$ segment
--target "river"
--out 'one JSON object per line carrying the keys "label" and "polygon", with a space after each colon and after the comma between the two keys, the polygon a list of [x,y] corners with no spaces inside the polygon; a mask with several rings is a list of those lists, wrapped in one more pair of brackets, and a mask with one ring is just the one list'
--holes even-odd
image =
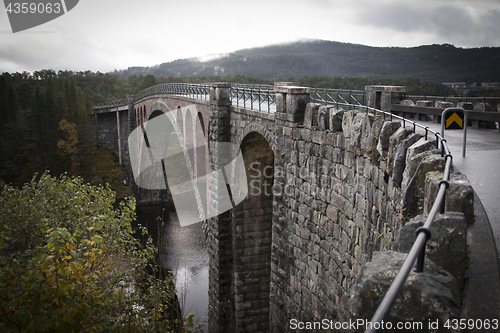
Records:
{"label": "river", "polygon": [[[184,227],[180,226],[172,200],[168,204],[146,205],[137,205],[137,222],[147,227],[154,241],[158,240],[159,230],[162,235],[162,266],[174,272],[177,292],[184,316],[191,312],[195,312],[194,323],[204,323],[206,328],[208,301],[208,277],[209,266],[205,238],[202,229],[202,222]],[[163,218],[165,224],[158,223],[158,217]]]}

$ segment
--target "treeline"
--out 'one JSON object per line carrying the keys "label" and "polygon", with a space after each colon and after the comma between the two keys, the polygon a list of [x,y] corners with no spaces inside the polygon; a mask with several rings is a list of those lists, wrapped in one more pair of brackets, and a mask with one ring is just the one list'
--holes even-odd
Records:
{"label": "treeline", "polygon": [[0,180],[19,186],[29,181],[35,173],[42,174],[47,171],[54,175],[65,173],[81,176],[90,183],[97,184],[109,182],[117,184],[122,172],[116,165],[112,152],[94,146],[93,114],[92,105],[97,102],[107,100],[102,94],[107,92],[108,98],[114,99],[114,88],[117,78],[111,75],[87,72],[83,73],[63,72],[56,73],[50,69],[32,73],[3,73],[0,77],[0,153],[2,157],[0,161]]}
{"label": "treeline", "polygon": [[410,94],[444,96],[457,94],[452,89],[439,83],[412,78],[400,79],[353,77],[306,76],[296,79],[292,77],[270,79],[245,75],[223,76],[219,75],[180,77],[175,76],[157,77],[151,74],[141,75],[131,75],[126,78],[121,78],[115,74],[86,71],[84,72],[43,70],[30,73],[3,73],[0,77],[0,150],[2,158],[0,162],[0,178],[8,183],[20,185],[30,180],[34,173],[42,174],[47,170],[56,175],[66,172],[84,177],[87,181],[96,184],[108,181],[117,183],[121,173],[114,164],[111,152],[94,147],[93,114],[92,106],[96,103],[121,99],[155,85],[165,83],[193,83],[226,82],[246,84],[261,84],[272,85],[277,81],[292,81],[303,86],[342,89],[363,90],[366,85],[379,84],[409,86]]}

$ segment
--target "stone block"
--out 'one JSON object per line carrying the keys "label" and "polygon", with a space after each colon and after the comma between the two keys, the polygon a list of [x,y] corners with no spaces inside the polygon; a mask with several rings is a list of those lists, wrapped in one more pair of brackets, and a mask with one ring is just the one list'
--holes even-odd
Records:
{"label": "stone block", "polygon": [[[440,326],[448,320],[460,319],[460,298],[459,289],[455,278],[448,272],[428,259],[425,262],[424,272],[418,274],[412,269],[393,304],[390,312],[386,315],[384,322],[390,321],[395,328],[397,322],[422,322],[424,327],[418,332],[434,332],[428,328],[429,321],[434,322],[439,319]],[[359,319],[371,320],[371,319],[400,269],[407,255],[403,253],[392,251],[381,252],[377,251],[373,253],[372,261],[366,264],[361,270],[352,289],[350,307],[354,320]]]}
{"label": "stone block", "polygon": [[342,127],[346,141],[347,150],[353,151],[360,147],[361,134],[363,125],[366,115],[362,113],[357,113],[353,111],[349,111],[344,114],[343,118]]}
{"label": "stone block", "polygon": [[403,174],[401,185],[402,192],[405,192],[407,189],[409,184],[415,175],[416,172],[422,161],[429,156],[435,154],[440,154],[440,151],[436,149],[427,150],[412,156],[408,158],[409,153],[407,153],[407,158],[405,162],[405,168]]}
{"label": "stone block", "polygon": [[416,106],[423,107],[431,107],[433,106],[433,102],[429,100],[420,100],[416,102]]}
{"label": "stone block", "polygon": [[459,102],[458,104],[457,102],[457,107],[460,108],[462,108],[466,110],[473,110],[474,108],[474,107],[473,103],[469,102]]}
{"label": "stone block", "polygon": [[288,114],[300,116],[304,117],[305,110],[307,105],[310,101],[310,95],[308,94],[286,94],[286,113]]}
{"label": "stone block", "polygon": [[333,108],[328,108],[328,115],[329,129],[334,132],[338,132],[342,131],[342,123],[344,112],[343,108],[331,107]]}
{"label": "stone block", "polygon": [[328,112],[328,108],[325,106],[320,106],[318,110],[317,120],[318,128],[320,131],[324,131],[324,130],[329,128],[329,119],[327,119]]}
{"label": "stone block", "polygon": [[436,147],[436,142],[434,141],[425,140],[422,136],[419,140],[409,147],[406,156],[406,164],[408,165],[409,161],[416,155],[422,153],[422,152],[430,150]]}
{"label": "stone block", "polygon": [[[389,169],[390,173],[392,173],[394,166],[394,162],[397,155],[397,150],[400,144],[406,139],[407,139],[410,134],[412,134],[412,131],[404,127],[400,127],[389,139],[388,161],[389,165]],[[405,153],[406,155],[406,151],[405,149]]]}
{"label": "stone block", "polygon": [[407,106],[415,106],[415,103],[411,100],[402,100],[401,102],[400,100],[400,105]]}
{"label": "stone block", "polygon": [[305,110],[304,123],[304,127],[308,129],[318,126],[317,121],[318,111],[321,106],[319,105],[321,104],[312,103],[308,103]]}
{"label": "stone block", "polygon": [[486,111],[490,112],[494,110],[493,109],[489,103],[481,102],[480,103],[476,103],[473,109],[475,111]]}
{"label": "stone block", "polygon": [[283,94],[276,94],[276,112],[279,113],[285,113],[286,111],[286,104],[285,95]]}
{"label": "stone block", "polygon": [[[467,222],[467,225],[472,225],[474,222],[474,191],[469,181],[466,176],[458,172],[453,172],[450,176],[449,185],[445,197],[445,212],[459,212],[463,213]],[[439,189],[439,184],[443,178],[443,174],[440,172],[431,172],[426,175],[425,190],[424,212],[426,213],[431,210],[435,198]]]}
{"label": "stone block", "polygon": [[[427,241],[426,250],[426,260],[428,258],[438,265],[439,265],[455,277],[460,288],[463,288],[466,264],[467,250],[467,227],[464,213],[450,212],[443,214],[437,214],[430,229],[431,233],[431,238]],[[424,225],[428,215],[418,215],[405,224],[396,234],[395,241],[392,248],[393,250],[406,253],[410,252],[411,248],[417,237],[415,231]]]}
{"label": "stone block", "polygon": [[441,108],[445,109],[447,108],[454,107],[454,104],[450,102],[444,101],[436,101],[435,103],[435,107],[437,108]]}
{"label": "stone block", "polygon": [[385,122],[381,129],[379,137],[377,146],[377,150],[380,156],[385,159],[388,156],[389,144],[390,137],[395,133],[397,129],[401,127],[401,123],[399,122],[393,121],[395,122]]}
{"label": "stone block", "polygon": [[405,210],[404,215],[408,217],[416,216],[424,210],[424,198],[430,195],[425,191],[426,175],[430,172],[443,172],[445,165],[445,159],[439,155],[429,155],[425,153],[415,157],[405,170],[408,169],[413,169],[413,162],[418,163],[418,166],[416,166],[415,171],[411,179],[406,177],[406,170],[402,183],[403,206]]}

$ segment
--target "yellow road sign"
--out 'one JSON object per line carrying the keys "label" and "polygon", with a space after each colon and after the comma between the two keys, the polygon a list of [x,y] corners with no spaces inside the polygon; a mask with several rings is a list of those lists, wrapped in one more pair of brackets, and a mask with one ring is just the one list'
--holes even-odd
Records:
{"label": "yellow road sign", "polygon": [[453,129],[453,128],[457,129],[462,129],[463,127],[463,118],[460,116],[455,112],[453,112],[446,120],[446,129]]}

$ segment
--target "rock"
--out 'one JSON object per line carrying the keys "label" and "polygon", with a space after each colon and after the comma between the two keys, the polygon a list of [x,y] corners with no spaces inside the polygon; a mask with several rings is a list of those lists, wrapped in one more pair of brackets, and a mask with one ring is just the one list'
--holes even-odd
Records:
{"label": "rock", "polygon": [[[475,111],[496,112],[489,103],[482,102],[478,103],[474,106],[474,111]],[[492,129],[496,129],[496,123],[491,121],[479,121],[477,127],[481,128]]]}
{"label": "rock", "polygon": [[[407,165],[402,183],[403,206],[405,209],[404,215],[411,218],[423,212],[425,204],[424,199],[430,195],[426,191],[425,193],[426,174],[430,172],[443,171],[445,166],[445,159],[439,155],[429,155],[426,153],[417,156]],[[413,162],[419,162],[411,179],[405,178],[407,168],[411,171],[414,167]],[[430,198],[435,198],[435,194],[434,196],[430,196]]]}
{"label": "rock", "polygon": [[429,100],[421,100],[417,101],[416,105],[420,107],[431,107],[433,106],[433,102]]}
{"label": "rock", "polygon": [[447,108],[454,107],[454,104],[450,102],[444,101],[436,101],[435,103],[435,107],[437,108],[441,108],[445,109]]}
{"label": "rock", "polygon": [[398,146],[413,132],[411,130],[404,127],[400,127],[390,138],[389,141],[388,162],[389,166],[389,170],[392,175],[392,173],[394,160],[395,158]]}
{"label": "rock", "polygon": [[474,111],[486,111],[490,112],[494,110],[493,109],[489,103],[481,102],[479,103],[477,103],[474,107]]}
{"label": "rock", "polygon": [[346,147],[349,151],[353,151],[360,147],[360,143],[361,135],[363,124],[365,120],[366,115],[362,113],[356,113],[353,111],[349,111],[345,113],[343,118],[342,127],[346,141]]}
{"label": "rock", "polygon": [[403,173],[406,167],[406,156],[408,148],[421,139],[423,135],[412,133],[397,146],[396,152],[394,157],[393,168],[393,184],[398,187],[401,187],[401,183],[403,178]]}
{"label": "rock", "polygon": [[393,121],[395,122],[385,122],[380,132],[380,134],[377,146],[377,150],[381,157],[385,159],[386,158],[387,158],[389,147],[389,141],[391,136],[395,133],[397,129],[401,127],[401,123],[397,121]]}
{"label": "rock", "polygon": [[343,108],[339,107],[340,108],[334,107],[328,109],[329,127],[330,130],[334,132],[338,132],[342,131],[342,123],[344,112]]}
{"label": "rock", "polygon": [[304,127],[309,129],[317,126],[317,116],[320,105],[315,103],[308,103],[306,107],[304,119]]}
{"label": "rock", "polygon": [[[437,214],[430,229],[431,233],[431,238],[427,241],[426,250],[426,259],[429,258],[436,264],[440,266],[453,275],[457,281],[459,288],[463,289],[467,252],[467,227],[464,213],[450,212],[443,214]],[[392,249],[400,252],[409,253],[417,236],[415,232],[417,228],[422,227],[425,223],[428,215],[418,215],[405,224],[396,234]]]}
{"label": "rock", "polygon": [[[409,184],[413,178],[419,166],[424,159],[429,156],[435,154],[440,154],[440,151],[436,149],[426,150],[422,152],[412,156],[408,158],[409,153],[407,153],[407,158],[405,162],[405,169],[403,173],[403,179],[401,184],[401,188],[403,192],[405,192]],[[419,185],[423,185],[423,183]]]}
{"label": "rock", "polygon": [[415,106],[415,103],[411,100],[402,100],[401,102],[400,100],[400,105],[407,106]]}
{"label": "rock", "polygon": [[[445,212],[460,212],[464,214],[468,225],[472,225],[474,222],[474,191],[469,181],[466,176],[458,172],[452,172],[450,176],[449,186],[446,192],[445,199]],[[425,187],[425,191],[424,212],[426,213],[430,211],[435,198],[439,189],[439,184],[443,178],[443,174],[438,172],[431,172],[426,175]]]}
{"label": "rock", "polygon": [[461,102],[457,103],[457,105],[458,108],[463,108],[465,110],[473,110],[474,108],[474,107],[473,103],[469,102]]}
{"label": "rock", "polygon": [[[437,332],[430,329],[428,324],[439,319],[440,327],[448,320],[460,318],[460,300],[459,291],[456,280],[451,274],[432,262],[430,259],[425,259],[424,272],[418,273],[411,271],[394,302],[390,311],[385,317],[384,322],[390,321],[395,327],[397,322],[423,322],[422,329],[417,332]],[[393,251],[374,252],[372,261],[366,264],[361,270],[352,289],[350,305],[354,320],[361,319],[370,321],[372,317],[401,267],[407,255]],[[363,332],[365,327],[358,327],[359,332]]]}
{"label": "rock", "polygon": [[409,160],[414,156],[428,150],[430,150],[436,147],[436,142],[434,141],[429,141],[422,137],[415,143],[408,148],[408,150],[406,158],[406,164],[408,165]]}
{"label": "rock", "polygon": [[323,131],[326,129],[328,129],[329,121],[327,121],[327,117],[328,109],[326,106],[320,106],[318,110],[317,118],[318,130]]}

